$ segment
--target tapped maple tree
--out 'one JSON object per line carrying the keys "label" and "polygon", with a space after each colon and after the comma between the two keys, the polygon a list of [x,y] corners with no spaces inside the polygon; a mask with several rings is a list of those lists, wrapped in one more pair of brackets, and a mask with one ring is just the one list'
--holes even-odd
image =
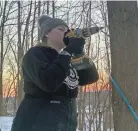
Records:
{"label": "tapped maple tree", "polygon": [[[137,81],[138,75],[138,59],[137,61],[138,55],[138,14],[137,1],[108,1],[107,3],[108,13],[109,24],[110,38],[111,48],[112,70],[112,76],[120,87],[132,107],[137,114],[138,114],[137,102],[138,100],[138,79]],[[112,95],[113,100],[112,98],[113,111],[114,127],[114,131],[138,131],[138,125],[132,114],[129,110],[122,98],[118,93],[116,89],[113,86]]]}

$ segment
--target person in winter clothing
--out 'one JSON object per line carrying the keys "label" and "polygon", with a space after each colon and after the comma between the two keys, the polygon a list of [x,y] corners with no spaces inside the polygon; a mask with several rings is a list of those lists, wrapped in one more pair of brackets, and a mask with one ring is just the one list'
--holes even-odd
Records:
{"label": "person in winter clothing", "polygon": [[11,131],[76,131],[77,125],[77,115],[76,100],[78,92],[79,78],[76,70],[72,67],[71,62],[71,57],[73,53],[81,52],[82,48],[80,47],[84,46],[85,42],[83,38],[72,38],[67,42],[69,43],[66,47],[63,40],[65,32],[68,30],[68,25],[62,20],[57,18],[53,18],[43,15],[38,18],[38,30],[39,28],[38,35],[42,42],[35,46],[30,48],[24,56],[22,63],[22,67],[24,82],[24,89],[25,95],[18,109],[12,125]]}

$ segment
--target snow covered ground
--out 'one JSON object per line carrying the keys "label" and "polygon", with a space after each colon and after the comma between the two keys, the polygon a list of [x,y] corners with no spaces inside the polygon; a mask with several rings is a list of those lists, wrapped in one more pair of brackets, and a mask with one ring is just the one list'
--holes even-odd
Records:
{"label": "snow covered ground", "polygon": [[[5,116],[4,117],[0,117],[0,128],[1,130],[0,131],[10,131],[12,123],[13,117],[9,117]],[[111,130],[112,131],[113,131],[113,129]],[[109,131],[110,131],[110,130],[106,130]],[[79,131],[78,129],[77,131]],[[87,130],[86,129],[86,131],[87,131]]]}
{"label": "snow covered ground", "polygon": [[[6,117],[2,116],[4,117],[0,117],[0,131],[10,131],[12,123],[13,117]],[[79,131],[79,130],[78,129],[78,131]]]}
{"label": "snow covered ground", "polygon": [[12,123],[13,117],[9,117],[5,116],[4,117],[0,117],[0,128],[1,130],[0,131],[10,131]]}

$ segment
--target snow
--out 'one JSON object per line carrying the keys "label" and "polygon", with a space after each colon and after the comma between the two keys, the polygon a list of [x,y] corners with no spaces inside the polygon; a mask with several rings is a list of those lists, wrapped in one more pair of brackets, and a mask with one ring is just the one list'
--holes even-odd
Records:
{"label": "snow", "polygon": [[[0,128],[1,130],[0,131],[10,131],[13,119],[13,117],[2,116],[4,117],[0,117]],[[107,129],[107,131],[111,131],[109,130],[111,129]],[[112,131],[113,131],[113,129],[111,130]],[[85,130],[87,131],[87,129]],[[78,129],[77,131],[79,131]],[[102,125],[101,124],[101,126],[102,126]]]}
{"label": "snow", "polygon": [[10,131],[12,123],[13,117],[2,116],[4,117],[0,117],[0,128],[1,130],[0,131]]}
{"label": "snow", "polygon": [[[13,117],[2,116],[1,118],[0,116],[0,131],[10,131],[13,119]],[[79,131],[78,129],[77,131]]]}

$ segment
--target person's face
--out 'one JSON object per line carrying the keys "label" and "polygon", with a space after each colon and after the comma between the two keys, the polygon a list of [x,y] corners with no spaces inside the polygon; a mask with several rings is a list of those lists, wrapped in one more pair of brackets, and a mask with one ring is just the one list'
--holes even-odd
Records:
{"label": "person's face", "polygon": [[68,28],[66,26],[60,25],[62,26],[59,26],[53,29],[47,34],[46,35],[46,36],[48,40],[52,45],[54,47],[59,50],[65,47],[65,45],[63,41],[64,35],[64,34],[67,30]]}

